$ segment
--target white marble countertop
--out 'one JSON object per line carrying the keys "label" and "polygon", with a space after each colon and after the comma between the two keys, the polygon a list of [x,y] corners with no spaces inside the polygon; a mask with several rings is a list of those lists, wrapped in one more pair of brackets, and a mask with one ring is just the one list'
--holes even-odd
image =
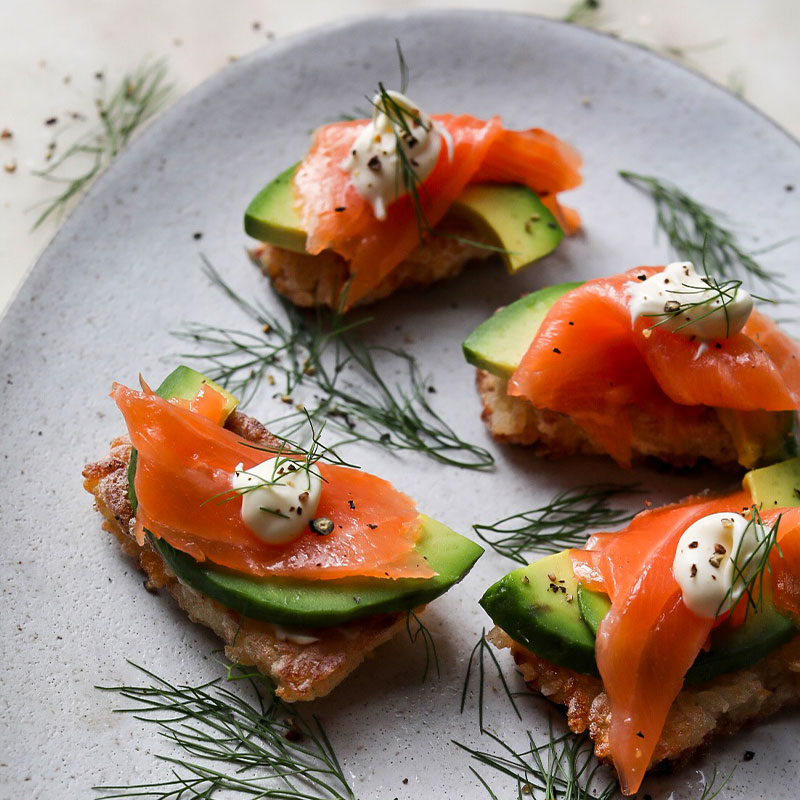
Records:
{"label": "white marble countertop", "polygon": [[[500,9],[563,18],[576,6],[571,0],[461,0],[457,2],[422,0],[350,0],[279,3],[272,0],[169,0],[116,0],[112,3],[101,0],[3,0],[4,22],[0,29],[0,133],[0,289],[0,310],[8,304],[16,289],[59,225],[54,218],[33,230],[37,212],[58,187],[35,174],[53,156],[96,123],[95,102],[101,72],[110,88],[145,59],[165,57],[177,97],[239,57],[278,38],[343,17],[398,9],[465,7]],[[654,0],[600,0],[598,9],[582,16],[580,22],[673,55],[717,82],[737,92],[794,135],[800,138],[800,94],[793,83],[800,72],[800,5],[794,0],[674,0],[667,4]]]}

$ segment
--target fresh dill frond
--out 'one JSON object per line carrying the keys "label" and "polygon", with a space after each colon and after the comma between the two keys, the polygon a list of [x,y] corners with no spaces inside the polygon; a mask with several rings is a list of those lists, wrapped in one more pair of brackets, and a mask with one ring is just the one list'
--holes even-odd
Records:
{"label": "fresh dill frond", "polygon": [[718,770],[716,765],[714,765],[711,780],[706,782],[699,800],[713,800],[719,795],[729,782],[736,769],[735,764],[728,775],[722,781],[720,785],[716,787],[718,776]]}
{"label": "fresh dill frond", "polygon": [[[515,781],[518,798],[529,797],[544,800],[588,800],[592,799],[609,800],[618,793],[617,779],[608,776],[608,768],[600,764],[594,756],[591,740],[588,733],[579,736],[569,733],[558,735],[554,734],[551,720],[548,741],[537,745],[530,731],[526,731],[527,743],[521,750],[517,750],[496,734],[486,730],[482,732],[501,748],[497,753],[470,747],[454,740],[454,744],[467,753],[482,767],[494,770]],[[488,782],[475,767],[470,767],[472,772],[492,798],[496,797]]]}
{"label": "fresh dill frond", "polygon": [[[763,584],[765,573],[771,573],[770,559],[773,549],[782,559],[783,555],[778,542],[778,529],[782,517],[780,513],[769,529],[764,525],[758,506],[752,505],[747,525],[739,541],[736,551],[731,557],[733,572],[731,585],[722,599],[715,615],[716,618],[732,606],[737,597],[746,596],[745,616],[752,609],[758,612],[762,606]],[[742,551],[748,532],[752,529],[758,542],[753,550],[743,558]]]}
{"label": "fresh dill frond", "polygon": [[[490,468],[495,461],[487,449],[461,439],[430,404],[430,386],[422,377],[414,358],[403,350],[364,343],[347,335],[355,328],[363,329],[369,318],[346,323],[341,314],[318,308],[314,315],[306,315],[284,300],[282,317],[237,295],[224,281],[212,264],[203,256],[205,274],[258,326],[258,332],[193,324],[174,334],[205,349],[203,353],[183,353],[182,358],[203,361],[202,371],[248,404],[264,381],[275,383],[277,375],[281,381],[281,398],[296,406],[291,394],[303,390],[313,395],[313,401],[266,423],[290,438],[310,421],[319,422],[326,420],[345,437],[336,447],[356,440],[399,451],[419,451],[445,464],[476,469]],[[389,378],[385,375],[399,372],[405,379]],[[378,366],[378,356],[388,366]]]}
{"label": "fresh dill frond", "polygon": [[506,695],[519,719],[522,719],[513,694],[508,685],[501,667],[494,651],[486,639],[485,629],[483,629],[479,639],[471,652],[467,667],[462,690],[460,709],[460,713],[464,714],[474,662],[477,662],[478,680],[478,715],[479,729],[482,734],[486,731],[484,724],[484,708],[486,671],[485,660],[487,653],[495,668],[497,677],[500,681]]}
{"label": "fresh dill frond", "polygon": [[594,26],[597,13],[600,8],[600,4],[599,0],[577,0],[568,10],[566,14],[563,18],[563,22],[590,27]]}
{"label": "fresh dill frond", "polygon": [[[233,795],[250,797],[294,798],[298,800],[356,800],[354,795],[320,720],[314,716],[309,720],[274,696],[271,683],[262,674],[233,665],[228,667],[224,684],[219,679],[195,686],[174,684],[142,667],[128,662],[150,680],[145,685],[96,687],[103,691],[115,693],[135,705],[115,710],[119,713],[134,714],[137,719],[155,726],[160,737],[175,746],[179,755],[158,753],[153,757],[169,766],[164,780],[145,783],[96,786],[94,791],[105,792],[99,800],[117,798],[150,798],[154,800],[229,797]],[[245,689],[227,687],[230,683],[244,683]]]}
{"label": "fresh dill frond", "polygon": [[124,148],[136,130],[165,105],[172,92],[172,86],[167,80],[167,67],[163,59],[144,65],[126,75],[107,98],[105,76],[98,73],[99,89],[95,103],[97,123],[94,129],[82,135],[66,148],[62,154],[45,168],[34,172],[35,175],[63,187],[59,193],[46,202],[46,206],[32,226],[37,228],[52,215],[61,216],[67,209]]}
{"label": "fresh dill frond", "polygon": [[567,548],[582,547],[587,537],[586,530],[618,525],[631,519],[634,515],[626,509],[609,507],[609,500],[618,495],[637,491],[635,485],[613,484],[598,484],[561,491],[545,505],[506,517],[492,524],[474,524],[473,528],[480,539],[501,555],[523,565],[528,564],[526,553],[534,552],[555,553]]}
{"label": "fresh dill frond", "polygon": [[[434,638],[430,631],[419,618],[413,609],[407,612],[406,625],[407,633],[410,641],[414,645],[420,637],[425,648],[425,665],[421,681],[424,683],[429,672],[432,659],[433,661],[437,677],[441,676],[437,650]],[[412,631],[412,621],[417,625],[416,629]]]}
{"label": "fresh dill frond", "polygon": [[783,276],[769,271],[756,260],[755,255],[744,250],[722,214],[696,201],[673,183],[657,177],[620,169],[618,174],[628,182],[649,194],[655,203],[657,224],[667,237],[674,252],[681,258],[698,264],[703,262],[710,272],[717,274],[726,279],[748,276],[775,288],[788,289],[782,280]]}

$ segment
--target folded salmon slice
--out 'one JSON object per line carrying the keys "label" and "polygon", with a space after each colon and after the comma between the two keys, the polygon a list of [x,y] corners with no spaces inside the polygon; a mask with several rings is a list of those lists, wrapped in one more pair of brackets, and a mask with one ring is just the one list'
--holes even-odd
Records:
{"label": "folded salmon slice", "polygon": [[[598,630],[595,648],[597,662],[611,709],[609,747],[625,795],[637,792],[648,767],[671,706],[683,686],[684,677],[705,644],[713,627],[722,620],[701,619],[685,607],[679,586],[671,571],[679,538],[692,523],[706,515],[721,512],[749,513],[751,500],[749,492],[740,492],[720,497],[696,497],[679,504],[643,512],[622,532],[596,534],[589,539],[586,549],[571,551],[575,576],[592,590],[607,592],[613,604]],[[770,559],[774,602],[800,619],[800,508],[772,510],[763,514],[764,525],[771,526],[782,513],[778,534],[779,549],[773,549]]]}
{"label": "folded salmon slice", "polygon": [[418,188],[419,207],[415,208],[412,196],[404,195],[389,205],[385,221],[376,220],[371,204],[359,195],[342,165],[359,133],[368,124],[367,120],[333,123],[315,131],[311,147],[295,173],[294,186],[298,211],[307,234],[306,248],[312,255],[328,249],[336,252],[349,262],[350,276],[343,304],[350,306],[373,289],[420,244],[420,239],[444,217],[452,203],[469,182],[521,183],[549,199],[552,208],[557,208],[567,229],[575,229],[580,222],[575,211],[558,207],[555,194],[580,184],[580,158],[575,150],[543,130],[509,131],[504,129],[498,116],[486,121],[467,115],[432,115],[432,119],[446,128],[452,138],[452,155],[443,143],[435,168]]}
{"label": "folded salmon slice", "polygon": [[508,394],[529,400],[533,405],[568,415],[620,464],[630,465],[633,431],[627,412],[634,405],[680,435],[681,428],[708,407],[774,411],[800,408],[800,347],[755,309],[742,332],[726,339],[701,344],[688,337],[653,326],[653,320],[641,318],[633,326],[630,315],[628,285],[662,270],[658,267],[639,267],[613,277],[592,280],[564,295],[553,305],[509,383]]}
{"label": "folded salmon slice", "polygon": [[298,539],[283,545],[266,544],[241,521],[241,498],[231,491],[231,476],[240,462],[247,470],[272,456],[184,404],[168,402],[150,391],[138,392],[115,383],[112,394],[125,419],[133,445],[138,451],[135,487],[137,497],[136,534],[141,544],[147,531],[194,558],[257,576],[288,576],[322,580],[347,577],[426,578],[435,574],[414,549],[420,533],[416,503],[385,480],[355,469],[318,462],[313,466],[323,477],[322,495],[315,515],[333,520],[334,532],[323,537],[307,529]]}

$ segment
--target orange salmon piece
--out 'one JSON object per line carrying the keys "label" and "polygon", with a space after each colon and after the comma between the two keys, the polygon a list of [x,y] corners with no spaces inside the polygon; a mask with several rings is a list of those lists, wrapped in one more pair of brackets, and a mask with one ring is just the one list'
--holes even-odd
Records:
{"label": "orange salmon piece", "polygon": [[682,688],[684,677],[707,640],[715,621],[698,617],[686,608],[677,582],[672,574],[672,565],[678,541],[687,527],[702,516],[721,511],[741,512],[750,506],[750,493],[741,492],[712,499],[697,497],[683,503],[643,512],[624,531],[614,534],[597,534],[586,543],[588,552],[573,550],[571,554],[576,575],[591,574],[595,576],[594,588],[606,591],[613,602],[598,630],[595,649],[597,663],[611,707],[609,746],[623,793],[629,796],[638,790],[654,752],[670,707]]}
{"label": "orange salmon piece", "polygon": [[240,462],[246,470],[271,457],[271,451],[255,448],[211,419],[178,404],[171,403],[150,392],[138,392],[115,383],[112,396],[125,418],[133,446],[138,450],[135,488],[139,505],[136,518],[136,536],[141,544],[147,531],[199,561],[208,560],[236,571],[258,576],[289,576],[323,580],[356,576],[388,578],[414,577],[427,578],[435,574],[414,549],[420,530],[415,502],[384,480],[358,470],[319,462],[313,466],[323,477],[322,496],[315,515],[333,520],[334,532],[322,537],[307,529],[298,539],[283,545],[266,544],[241,522],[241,498],[231,490],[231,476]]}

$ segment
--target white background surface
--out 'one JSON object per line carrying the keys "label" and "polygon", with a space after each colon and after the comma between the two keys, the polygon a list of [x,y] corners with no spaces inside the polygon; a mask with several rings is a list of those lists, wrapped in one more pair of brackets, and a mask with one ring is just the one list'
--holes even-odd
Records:
{"label": "white background surface", "polygon": [[[516,0],[447,2],[380,0],[314,0],[310,2],[235,0],[1,0],[0,13],[0,126],[13,132],[13,139],[0,141],[0,165],[17,165],[13,174],[0,169],[0,310],[5,306],[23,276],[58,227],[54,220],[31,232],[38,203],[52,196],[54,187],[31,173],[44,165],[47,147],[58,127],[43,124],[54,116],[63,121],[71,110],[92,115],[98,69],[108,74],[110,86],[147,57],[167,57],[178,95],[192,88],[236,58],[289,34],[345,16],[397,9],[462,7],[504,9],[562,18],[572,6],[571,0]],[[721,84],[743,89],[745,97],[790,131],[800,137],[800,95],[796,83],[800,70],[800,4],[793,0],[602,0],[600,10],[591,20],[602,29],[660,49],[683,48],[686,61]],[[59,135],[62,146],[88,126],[87,122]]]}

